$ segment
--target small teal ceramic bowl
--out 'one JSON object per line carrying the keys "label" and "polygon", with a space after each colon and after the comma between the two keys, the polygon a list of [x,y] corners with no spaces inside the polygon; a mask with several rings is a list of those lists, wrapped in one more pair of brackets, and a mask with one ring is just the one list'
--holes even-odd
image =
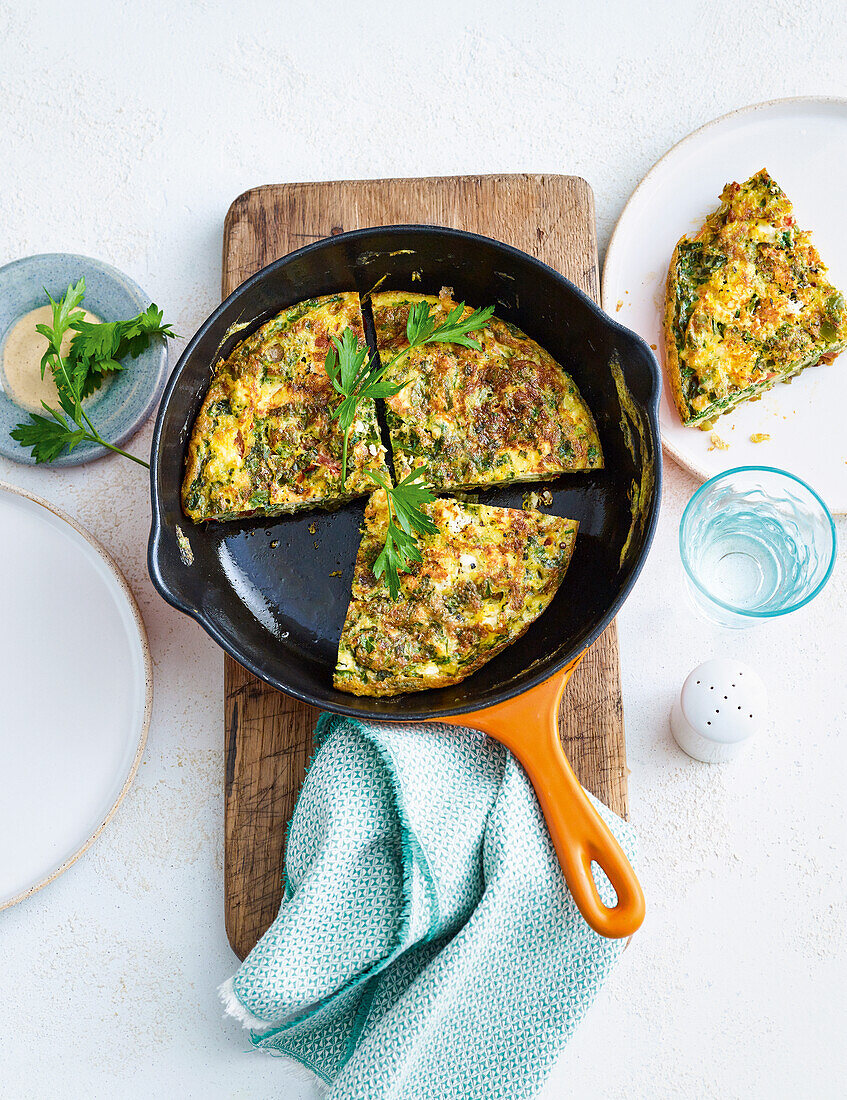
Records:
{"label": "small teal ceramic bowl", "polygon": [[[47,303],[45,288],[56,300],[83,275],[86,286],[82,307],[105,321],[128,319],[146,309],[151,300],[136,283],[112,266],[86,256],[63,253],[50,253],[27,257],[0,267],[0,439],[0,454],[19,463],[34,464],[29,451],[11,438],[9,433],[18,423],[27,421],[29,413],[13,400],[8,390],[3,369],[3,355],[8,335],[20,318],[32,310]],[[123,446],[151,415],[161,396],[167,372],[167,349],[164,340],[157,339],[135,360],[129,359],[125,370],[113,374],[107,383],[83,404],[102,437],[115,446]],[[65,467],[82,464],[112,452],[100,445],[86,442],[61,455],[52,465]]]}

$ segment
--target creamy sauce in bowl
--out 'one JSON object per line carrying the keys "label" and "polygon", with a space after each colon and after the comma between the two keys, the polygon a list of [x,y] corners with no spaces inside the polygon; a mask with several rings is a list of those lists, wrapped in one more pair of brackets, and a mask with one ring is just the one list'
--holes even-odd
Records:
{"label": "creamy sauce in bowl", "polygon": [[[20,317],[8,332],[3,348],[0,381],[3,390],[9,398],[24,409],[31,412],[43,412],[42,402],[58,408],[57,390],[50,370],[46,368],[42,379],[41,370],[41,360],[48,346],[47,339],[35,329],[38,324],[50,324],[52,320],[52,306],[46,305],[37,308]],[[65,335],[61,344],[62,354],[66,356],[75,333],[70,329]],[[87,311],[83,311],[85,321],[100,322],[101,318]],[[108,374],[104,380],[104,386],[108,383]]]}

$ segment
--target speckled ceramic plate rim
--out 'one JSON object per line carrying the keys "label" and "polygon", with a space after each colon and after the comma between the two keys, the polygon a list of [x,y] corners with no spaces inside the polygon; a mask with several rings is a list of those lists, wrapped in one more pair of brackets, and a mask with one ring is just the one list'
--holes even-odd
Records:
{"label": "speckled ceramic plate rim", "polygon": [[[681,147],[699,140],[710,130],[723,124],[731,119],[788,104],[835,104],[847,107],[847,97],[833,96],[794,96],[775,98],[733,110],[713,119],[694,130],[674,144],[663,156],[656,161],[639,183],[628,199],[615,225],[606,250],[601,281],[601,300],[604,310],[609,313],[610,303],[606,272],[611,269],[610,258],[614,256],[620,229],[627,219],[628,212],[668,159],[678,153]],[[688,456],[672,445],[662,432],[662,447],[682,466],[704,482],[713,475],[690,460]],[[664,386],[665,368],[662,360],[662,381]],[[844,513],[834,511],[839,515]]]}
{"label": "speckled ceramic plate rim", "polygon": [[145,700],[134,757],[120,791],[104,817],[84,843],[54,871],[11,898],[4,900],[0,899],[0,911],[11,907],[27,899],[60,876],[88,850],[109,823],[126,795],[138,771],[146,743],[152,713],[153,695],[153,667],[145,626],[135,598],[125,578],[113,559],[101,544],[84,528],[65,512],[46,500],[22,488],[0,480],[0,493],[9,493],[28,500],[45,509],[67,524],[94,549],[116,581],[126,601],[136,627],[144,666]]}
{"label": "speckled ceramic plate rim", "polygon": [[[38,260],[60,257],[95,266],[114,282],[122,285],[139,302],[139,309],[144,309],[153,301],[136,282],[111,264],[92,257],[77,253],[48,252],[34,254],[11,261],[0,268],[0,295],[4,275],[13,268]],[[109,442],[121,447],[134,436],[151,416],[158,404],[165,386],[168,360],[167,347],[164,341],[159,348],[159,364],[155,374],[151,374],[151,383],[146,400],[132,416],[127,427]],[[108,455],[110,451],[103,446],[91,444],[84,450],[80,447],[69,453],[64,454],[50,464],[54,467],[69,467],[81,465]],[[0,455],[23,465],[36,465],[27,450],[13,441],[11,446],[7,446],[7,440],[0,435]],[[0,399],[12,402],[0,391]],[[22,418],[27,415],[25,410],[21,409]]]}

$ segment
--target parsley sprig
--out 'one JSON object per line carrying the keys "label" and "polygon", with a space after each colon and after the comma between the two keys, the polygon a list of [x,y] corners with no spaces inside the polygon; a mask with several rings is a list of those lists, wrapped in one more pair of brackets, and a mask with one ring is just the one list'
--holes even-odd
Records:
{"label": "parsley sprig", "polygon": [[355,421],[359,403],[364,400],[394,396],[402,389],[403,385],[385,382],[384,377],[393,365],[413,348],[432,343],[455,343],[478,351],[481,345],[467,334],[484,328],[494,311],[493,306],[475,310],[464,319],[465,303],[456,305],[439,324],[431,314],[430,303],[421,300],[410,307],[406,329],[407,345],[384,364],[376,354],[368,361],[368,349],[360,345],[354,331],[348,327],[344,331],[340,340],[334,336],[325,360],[325,368],[335,390],[344,398],[333,413],[344,433],[342,453],[342,488],[346,482],[348,445],[350,431]]}
{"label": "parsley sprig", "polygon": [[[466,307],[465,303],[460,303],[450,311],[442,322],[436,326],[436,319],[430,314],[430,304],[424,300],[414,304],[410,309],[407,321],[407,339],[410,348],[432,343],[454,343],[476,350],[481,349],[478,342],[467,334],[485,327],[494,312],[494,307],[490,306],[474,310],[466,319],[461,319]],[[409,349],[403,349],[391,361],[390,365]]]}
{"label": "parsley sprig", "polygon": [[[147,468],[149,463],[103,440],[81,403],[101,386],[107,374],[124,369],[123,359],[128,355],[135,359],[148,347],[152,337],[172,338],[176,335],[169,324],[163,324],[163,313],[153,304],[144,312],[129,320],[109,322],[92,322],[85,320],[84,311],[79,308],[85,294],[85,281],[82,277],[77,283],[69,286],[58,302],[45,290],[52,309],[52,324],[38,324],[37,331],[47,339],[48,347],[41,361],[42,378],[47,367],[51,370],[57,388],[60,411],[41,402],[49,417],[30,412],[28,423],[18,424],[9,434],[23,446],[30,448],[36,463],[48,463],[85,441],[94,442]],[[74,332],[69,351],[63,356],[61,345],[68,331]]]}
{"label": "parsley sprig", "polygon": [[435,499],[430,489],[422,481],[424,471],[418,467],[392,488],[381,475],[369,470],[369,477],[386,492],[389,519],[384,546],[372,567],[374,576],[378,579],[384,575],[387,583],[391,599],[396,600],[400,592],[399,572],[409,572],[411,563],[422,562],[422,557],[417,543],[416,534],[431,534],[437,532],[437,527],[421,509],[421,505],[431,502]]}
{"label": "parsley sprig", "polygon": [[172,338],[176,336],[169,324],[163,323],[163,312],[152,303],[144,312],[128,320],[107,322],[91,322],[81,319],[74,322],[72,326],[76,333],[72,341],[69,356],[73,365],[82,368],[84,363],[85,375],[81,395],[83,399],[99,388],[108,372],[121,371],[126,366],[121,361],[128,356],[135,360],[145,351],[154,337]]}
{"label": "parsley sprig", "polygon": [[363,400],[392,396],[403,387],[382,381],[385,370],[376,355],[368,361],[368,348],[359,345],[358,338],[354,330],[348,327],[344,331],[340,340],[332,338],[333,346],[328,352],[325,359],[325,368],[336,391],[344,398],[333,413],[344,433],[343,441],[341,482],[343,487],[346,480],[348,443],[350,431],[355,420],[359,403]]}

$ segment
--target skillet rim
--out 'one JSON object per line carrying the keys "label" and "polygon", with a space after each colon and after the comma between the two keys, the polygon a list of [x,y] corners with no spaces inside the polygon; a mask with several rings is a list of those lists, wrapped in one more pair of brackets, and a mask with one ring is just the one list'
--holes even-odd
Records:
{"label": "skillet rim", "polygon": [[[166,602],[198,623],[227,654],[264,683],[306,704],[344,716],[380,721],[398,720],[411,722],[455,716],[493,707],[530,691],[566,667],[595,642],[616,616],[641,573],[655,533],[661,504],[662,478],[662,453],[657,410],[661,393],[661,371],[655,355],[643,338],[608,315],[594,299],[560,272],[530,254],[497,239],[462,230],[428,224],[407,223],[396,225],[364,227],[317,240],[274,260],[237,286],[201,324],[183,350],[168,380],[157,413],[151,444],[150,478],[152,519],[147,552],[148,571],[153,585]],[[163,503],[158,485],[159,460],[165,416],[173,393],[199,342],[232,304],[279,269],[324,248],[368,238],[377,232],[396,237],[411,232],[427,235],[449,235],[470,242],[493,246],[503,255],[534,267],[540,276],[554,279],[581,302],[598,322],[642,349],[651,375],[650,395],[642,407],[647,416],[654,456],[654,476],[652,500],[640,539],[636,561],[597,625],[561,657],[537,657],[530,675],[517,673],[483,705],[472,699],[449,709],[413,705],[393,714],[394,700],[426,699],[428,692],[408,693],[398,697],[379,697],[380,711],[330,702],[322,695],[294,689],[269,675],[247,654],[239,653],[200,609],[181,598],[171,587],[162,570]]]}

